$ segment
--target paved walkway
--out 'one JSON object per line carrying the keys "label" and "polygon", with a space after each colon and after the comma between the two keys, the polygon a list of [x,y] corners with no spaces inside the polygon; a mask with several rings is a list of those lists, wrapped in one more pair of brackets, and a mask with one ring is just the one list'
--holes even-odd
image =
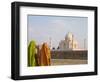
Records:
{"label": "paved walkway", "polygon": [[74,59],[52,59],[51,61],[51,65],[74,65],[77,64],[75,65],[80,64],[87,64],[87,60]]}

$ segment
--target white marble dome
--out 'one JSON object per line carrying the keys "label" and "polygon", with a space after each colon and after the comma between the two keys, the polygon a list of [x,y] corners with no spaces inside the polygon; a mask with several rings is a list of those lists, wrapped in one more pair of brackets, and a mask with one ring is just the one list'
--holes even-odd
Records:
{"label": "white marble dome", "polygon": [[71,32],[68,32],[66,36],[65,35],[65,40],[61,40],[59,44],[59,48],[62,50],[71,50],[78,49],[78,43],[74,36]]}
{"label": "white marble dome", "polygon": [[73,34],[71,32],[67,32],[69,33],[65,36],[65,40],[72,40],[73,38]]}

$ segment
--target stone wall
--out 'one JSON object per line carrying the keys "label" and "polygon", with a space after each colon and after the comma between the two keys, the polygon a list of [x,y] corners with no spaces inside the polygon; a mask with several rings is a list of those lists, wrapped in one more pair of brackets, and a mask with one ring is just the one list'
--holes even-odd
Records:
{"label": "stone wall", "polygon": [[81,50],[77,51],[79,50],[75,51],[58,51],[54,50],[56,51],[51,51],[51,58],[54,59],[85,59],[85,61],[88,57],[88,51],[87,50],[83,50],[79,51]]}

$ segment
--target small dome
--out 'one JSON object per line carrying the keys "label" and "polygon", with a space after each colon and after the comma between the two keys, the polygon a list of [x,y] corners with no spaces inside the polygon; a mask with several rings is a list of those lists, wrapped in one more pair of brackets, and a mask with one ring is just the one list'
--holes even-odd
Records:
{"label": "small dome", "polygon": [[71,32],[67,32],[69,33],[65,36],[65,40],[72,40],[73,36],[73,35]]}

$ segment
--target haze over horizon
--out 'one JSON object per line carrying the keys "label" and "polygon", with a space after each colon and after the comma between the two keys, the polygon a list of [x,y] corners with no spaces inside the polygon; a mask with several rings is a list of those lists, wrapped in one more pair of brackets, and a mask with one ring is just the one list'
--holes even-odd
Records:
{"label": "haze over horizon", "polygon": [[[78,43],[79,47],[80,48],[84,48],[84,39],[86,39],[86,44],[87,45],[88,34],[88,18],[86,17],[77,17],[61,16],[46,16],[32,15],[28,15],[28,35],[27,33],[28,37],[27,36],[28,40],[28,45],[31,40],[35,40],[37,44],[42,44],[44,42],[48,42],[49,44],[50,40],[51,37],[51,46],[57,48],[59,44],[60,41],[65,39],[66,34],[69,32],[71,32],[74,36]],[[88,47],[86,46],[86,48]]]}

